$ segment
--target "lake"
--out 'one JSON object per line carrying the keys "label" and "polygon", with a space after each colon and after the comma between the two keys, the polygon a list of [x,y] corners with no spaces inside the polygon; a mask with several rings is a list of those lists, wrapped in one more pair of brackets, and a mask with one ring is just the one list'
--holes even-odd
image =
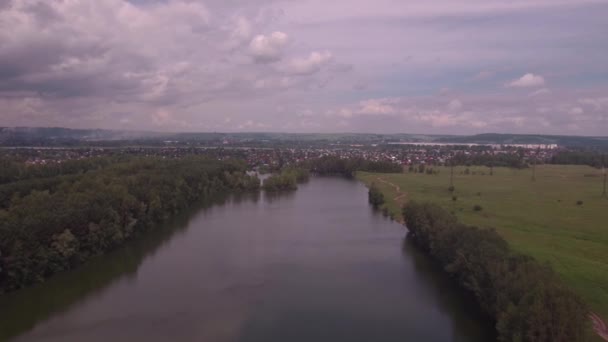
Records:
{"label": "lake", "polygon": [[491,341],[495,339],[492,326],[479,312],[474,304],[429,259],[408,242],[404,227],[374,211],[367,203],[367,188],[356,180],[328,177],[314,177],[295,192],[283,194],[252,194],[227,197],[184,213],[167,224],[116,251],[92,261],[74,271],[55,276],[45,283],[0,297],[0,340],[29,341],[262,341],[266,342],[307,341]]}

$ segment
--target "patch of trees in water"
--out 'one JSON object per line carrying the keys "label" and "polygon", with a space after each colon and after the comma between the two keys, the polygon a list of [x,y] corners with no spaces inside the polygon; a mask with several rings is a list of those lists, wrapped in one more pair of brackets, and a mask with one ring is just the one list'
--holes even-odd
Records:
{"label": "patch of trees in water", "polygon": [[0,293],[20,288],[43,280],[55,273],[70,269],[92,257],[111,250],[197,202],[212,198],[223,192],[236,192],[258,190],[261,184],[257,177],[246,174],[246,164],[238,161],[220,161],[197,157],[190,157],[181,159],[167,160],[159,158],[132,158],[106,163],[94,158],[78,172],[71,172],[67,175],[55,175],[55,169],[50,168],[47,178],[43,172],[36,178],[27,177],[0,186],[0,270]]}
{"label": "patch of trees in water", "polygon": [[542,342],[563,342],[584,341],[586,336],[587,308],[580,298],[564,285],[555,272],[547,265],[542,264],[530,257],[513,252],[505,241],[493,230],[476,228],[459,223],[456,217],[435,204],[410,202],[402,211],[409,231],[409,235],[416,244],[431,255],[462,287],[471,292],[484,312],[495,320],[499,341]]}
{"label": "patch of trees in water", "polygon": [[264,180],[263,185],[263,189],[269,192],[284,191],[288,191],[297,190],[297,184],[305,182],[309,180],[310,173],[307,169],[301,168],[290,167],[282,170],[278,173],[272,175]]}

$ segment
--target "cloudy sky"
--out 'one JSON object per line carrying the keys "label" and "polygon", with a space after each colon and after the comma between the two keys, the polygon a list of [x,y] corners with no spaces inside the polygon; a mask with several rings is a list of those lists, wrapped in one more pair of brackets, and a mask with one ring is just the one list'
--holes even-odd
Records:
{"label": "cloudy sky", "polygon": [[47,126],[174,131],[382,132],[467,134],[489,132],[608,135],[608,0],[159,0],[0,0],[0,126]]}

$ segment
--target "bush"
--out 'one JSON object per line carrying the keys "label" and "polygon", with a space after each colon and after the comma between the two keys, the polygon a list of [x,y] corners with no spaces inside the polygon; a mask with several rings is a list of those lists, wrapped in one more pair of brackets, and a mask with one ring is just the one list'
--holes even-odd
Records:
{"label": "bush", "polygon": [[384,195],[376,185],[375,183],[372,183],[369,189],[368,194],[368,200],[370,204],[377,208],[385,203]]}
{"label": "bush", "polygon": [[457,201],[458,197],[456,196],[452,196],[452,201]]}
{"label": "bush", "polygon": [[455,191],[455,187],[454,186],[450,186],[448,189],[449,192],[454,192]]}
{"label": "bush", "polygon": [[583,201],[582,200],[578,200],[576,203],[576,205],[581,206],[583,205]]}
{"label": "bush", "polygon": [[482,206],[478,205],[475,205],[473,208],[473,210],[479,212],[477,211],[481,211],[483,210]]}

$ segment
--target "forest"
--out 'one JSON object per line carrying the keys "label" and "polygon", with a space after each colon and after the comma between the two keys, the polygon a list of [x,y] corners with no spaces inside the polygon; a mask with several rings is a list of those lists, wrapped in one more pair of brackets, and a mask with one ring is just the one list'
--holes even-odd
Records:
{"label": "forest", "polygon": [[472,294],[484,312],[495,321],[499,341],[542,342],[568,342],[585,340],[588,309],[580,298],[569,289],[549,266],[538,262],[534,258],[515,253],[511,250],[506,241],[493,230],[476,228],[459,223],[455,216],[435,204],[429,203],[418,203],[412,201],[403,208],[403,215],[409,231],[408,236],[421,248],[431,255],[458,284]]}
{"label": "forest", "polygon": [[52,274],[73,268],[90,258],[111,250],[197,202],[210,199],[224,192],[237,192],[259,190],[260,182],[256,176],[247,175],[245,162],[230,160],[220,161],[199,157],[190,157],[170,160],[148,157],[126,157],[119,159],[93,158],[62,166],[62,170],[57,173],[56,167],[36,167],[11,173],[5,172],[0,185],[0,294],[42,281]]}

